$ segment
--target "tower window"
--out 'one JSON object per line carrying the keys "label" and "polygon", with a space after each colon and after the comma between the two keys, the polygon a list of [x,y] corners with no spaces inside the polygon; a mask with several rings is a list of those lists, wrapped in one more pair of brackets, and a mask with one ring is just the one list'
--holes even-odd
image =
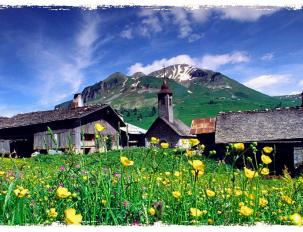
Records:
{"label": "tower window", "polygon": [[170,107],[172,104],[172,99],[170,97],[169,102]]}

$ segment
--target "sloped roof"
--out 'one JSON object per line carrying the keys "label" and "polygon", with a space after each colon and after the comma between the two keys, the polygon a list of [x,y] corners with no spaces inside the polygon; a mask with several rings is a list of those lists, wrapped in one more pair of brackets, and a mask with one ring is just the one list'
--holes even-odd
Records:
{"label": "sloped roof", "polygon": [[213,133],[215,132],[215,128],[216,118],[196,118],[198,119],[193,119],[191,124],[190,133],[195,135],[200,134]]}
{"label": "sloped roof", "polygon": [[185,124],[181,121],[177,119],[174,119],[173,123],[169,122],[169,121],[162,117],[158,117],[153,123],[150,127],[146,133],[148,133],[151,128],[154,127],[155,124],[159,123],[159,121],[161,121],[165,123],[167,125],[180,136],[183,137],[190,137],[194,136],[190,134],[190,128]]}
{"label": "sloped roof", "polygon": [[[144,134],[148,131],[144,129],[136,126],[132,124],[128,123],[126,123],[127,128],[128,127],[127,129],[129,134]],[[126,127],[121,127],[121,130],[126,132]]]}
{"label": "sloped roof", "polygon": [[10,118],[7,118],[3,120],[2,121],[0,117],[0,129],[18,127],[46,123],[71,119],[76,119],[84,117],[92,113],[107,107],[109,107],[109,105],[104,104],[100,105],[96,105],[74,108],[76,109],[58,109],[46,111],[40,111],[21,114],[16,115]]}
{"label": "sloped roof", "polygon": [[232,113],[223,113],[217,116],[216,126],[215,141],[217,143],[249,142],[256,141],[263,141],[284,140],[299,139],[303,138],[303,107],[297,107],[295,108],[289,108],[255,111],[248,111]]}

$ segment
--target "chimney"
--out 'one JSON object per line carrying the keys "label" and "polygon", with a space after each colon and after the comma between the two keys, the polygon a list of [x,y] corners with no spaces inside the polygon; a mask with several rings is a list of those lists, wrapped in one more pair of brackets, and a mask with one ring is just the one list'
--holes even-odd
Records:
{"label": "chimney", "polygon": [[82,95],[81,93],[76,93],[74,96],[71,106],[72,109],[80,107],[83,107],[84,106],[83,102]]}

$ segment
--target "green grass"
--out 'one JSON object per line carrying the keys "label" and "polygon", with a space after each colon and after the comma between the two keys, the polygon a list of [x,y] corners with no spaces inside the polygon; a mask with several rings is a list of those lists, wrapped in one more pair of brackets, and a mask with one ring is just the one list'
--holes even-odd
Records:
{"label": "green grass", "polygon": [[[250,179],[246,178],[242,171],[223,163],[204,156],[185,157],[185,151],[179,150],[171,150],[139,148],[86,155],[67,154],[63,155],[45,155],[24,159],[16,159],[2,158],[0,162],[0,171],[4,171],[0,178],[0,224],[7,225],[42,224],[49,224],[55,221],[65,223],[64,211],[68,208],[73,208],[82,215],[82,224],[97,225],[127,225],[136,223],[143,224],[152,224],[159,220],[167,224],[210,224],[219,225],[252,224],[260,221],[272,224],[290,224],[289,215],[296,213],[303,214],[302,179],[268,179],[261,177]],[[204,175],[196,179],[192,174],[193,167],[189,164],[189,160],[201,160],[205,163]],[[66,198],[57,198],[56,191],[61,184],[73,194]],[[17,197],[14,192],[18,185],[29,190],[29,195],[22,197]],[[239,214],[240,203],[253,209],[253,214],[245,216]],[[121,154],[134,162],[134,166],[124,167],[120,162]],[[196,208],[204,212],[196,218],[190,214],[190,208]],[[55,208],[58,214],[56,218],[48,217],[47,210],[51,208]],[[295,202],[290,204],[282,200],[282,196],[289,196]],[[259,204],[260,198],[265,198],[269,203],[262,208]],[[172,195],[172,191],[179,191],[182,196],[177,199]],[[207,189],[215,192],[215,196],[211,197],[206,194]],[[151,207],[156,209],[156,214],[152,215],[148,212]],[[180,176],[173,175],[177,171],[182,172]]]}

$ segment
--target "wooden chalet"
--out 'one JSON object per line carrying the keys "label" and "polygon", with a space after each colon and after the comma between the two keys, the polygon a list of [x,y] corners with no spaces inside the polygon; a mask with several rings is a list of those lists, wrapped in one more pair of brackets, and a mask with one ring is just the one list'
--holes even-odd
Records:
{"label": "wooden chalet", "polygon": [[160,139],[160,142],[166,142],[170,144],[170,147],[174,147],[183,146],[182,139],[185,140],[196,136],[190,134],[190,128],[181,121],[177,119],[174,119],[173,114],[173,103],[172,92],[169,88],[166,80],[164,77],[163,83],[160,90],[158,94],[158,110],[159,114],[158,117],[152,124],[146,133],[146,142],[147,146],[152,137],[156,137]]}
{"label": "wooden chalet", "polygon": [[[118,141],[118,136],[119,126],[126,126],[122,119],[110,105],[103,105],[83,106],[78,93],[75,98],[71,109],[59,109],[19,114],[10,118],[0,118],[0,153],[5,154],[15,153],[23,157],[29,156],[36,151],[41,152],[53,149],[63,151],[71,147],[77,152],[88,153],[95,151],[95,123],[101,123],[106,129],[101,134],[108,136],[111,140],[112,147],[119,146]],[[53,137],[48,130],[48,126],[53,131]]]}
{"label": "wooden chalet", "polygon": [[270,169],[276,174],[280,174],[285,165],[294,174],[303,164],[303,107],[295,107],[293,108],[280,108],[268,110],[251,111],[228,113],[222,113],[217,116],[216,121],[215,142],[218,144],[237,143],[241,142],[247,144],[253,142],[257,142],[259,145],[259,150],[265,146],[272,146],[275,150],[275,156],[273,157],[273,161],[270,165]]}

